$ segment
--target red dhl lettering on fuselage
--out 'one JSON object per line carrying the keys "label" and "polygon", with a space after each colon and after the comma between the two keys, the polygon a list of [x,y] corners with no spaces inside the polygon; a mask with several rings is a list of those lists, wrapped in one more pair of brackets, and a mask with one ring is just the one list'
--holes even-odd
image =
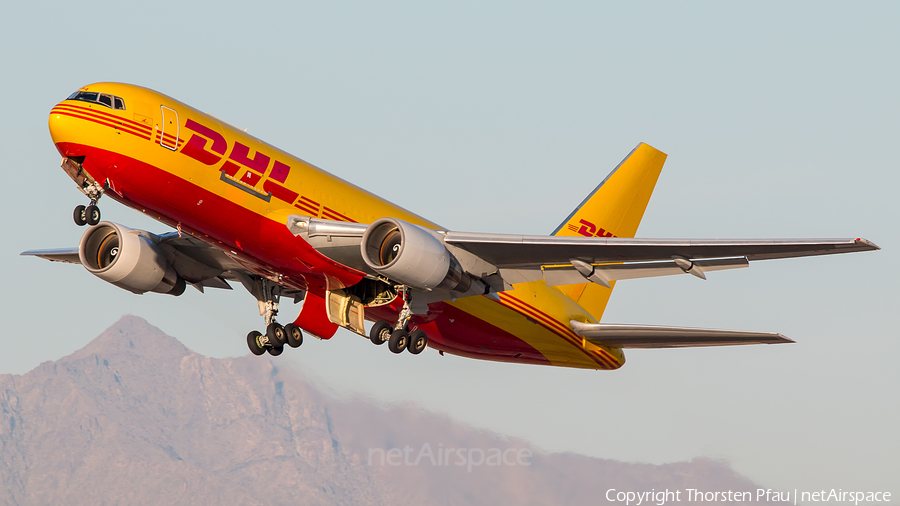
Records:
{"label": "red dhl lettering on fuselage", "polygon": [[[273,160],[263,152],[257,151],[253,158],[249,158],[250,148],[239,142],[234,142],[231,152],[219,168],[222,173],[222,179],[254,196],[266,201],[274,197],[291,204],[298,198],[299,194],[282,186],[291,170],[288,165],[278,160]],[[228,141],[218,132],[191,119],[187,119],[185,127],[194,132],[180,152],[206,165],[214,166],[222,162],[228,147]],[[242,167],[247,169],[240,178],[236,177]],[[258,191],[258,186],[263,177],[262,192]]]}
{"label": "red dhl lettering on fuselage", "polygon": [[[329,219],[352,222],[353,220],[311,199],[283,186],[291,170],[289,165],[260,151],[250,158],[250,147],[236,141],[227,156],[228,142],[222,134],[191,119],[187,119],[185,128],[194,132],[180,152],[206,165],[212,166],[219,165],[220,178],[223,182],[238,188],[255,197],[268,202],[274,197],[294,206],[312,216],[320,216]],[[260,191],[260,181],[263,187]],[[244,169],[243,174],[239,174]]]}
{"label": "red dhl lettering on fuselage", "polygon": [[568,226],[569,230],[573,231],[585,237],[618,237],[613,234],[600,227],[599,227],[592,223],[582,219],[583,220],[579,220],[579,224],[574,224],[570,223]]}

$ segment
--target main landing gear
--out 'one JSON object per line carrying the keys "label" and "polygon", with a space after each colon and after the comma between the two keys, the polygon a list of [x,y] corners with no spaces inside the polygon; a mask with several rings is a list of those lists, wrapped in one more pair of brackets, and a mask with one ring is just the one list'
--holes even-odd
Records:
{"label": "main landing gear", "polygon": [[375,323],[370,330],[370,340],[377,345],[383,345],[386,341],[391,352],[398,354],[406,350],[415,355],[421,353],[427,346],[428,336],[422,329],[416,329],[411,332],[408,331],[408,324],[412,315],[409,305],[409,289],[404,287],[399,292],[403,299],[404,305],[396,324],[392,326],[389,322],[382,320]]}
{"label": "main landing gear", "polygon": [[276,322],[271,322],[266,329],[266,335],[255,330],[250,332],[247,337],[247,343],[250,350],[254,355],[261,355],[267,352],[271,355],[276,356],[280,355],[283,351],[285,345],[296,348],[302,345],[303,339],[302,331],[299,327],[292,323],[282,326]]}
{"label": "main landing gear", "polygon": [[285,345],[296,348],[302,345],[303,337],[301,329],[293,323],[283,326],[275,321],[278,310],[278,305],[281,293],[281,287],[265,278],[261,278],[258,286],[254,286],[252,292],[257,296],[260,309],[260,315],[265,318],[266,328],[265,335],[255,330],[250,332],[247,336],[247,343],[250,350],[254,355],[261,355],[267,352],[274,357],[283,353]]}
{"label": "main landing gear", "polygon": [[409,333],[405,326],[395,329],[388,321],[380,320],[374,324],[370,331],[370,340],[377,345],[383,345],[386,341],[391,352],[398,354],[406,350],[415,355],[421,353],[427,346],[428,338],[426,333],[420,329],[416,329]]}

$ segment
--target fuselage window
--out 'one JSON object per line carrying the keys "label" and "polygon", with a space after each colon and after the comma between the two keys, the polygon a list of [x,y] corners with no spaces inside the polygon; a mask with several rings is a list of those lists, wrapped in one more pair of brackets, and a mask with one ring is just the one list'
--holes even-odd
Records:
{"label": "fuselage window", "polygon": [[95,92],[77,91],[68,97],[67,100],[74,100],[97,103],[107,107],[119,110],[125,110],[124,100],[122,98],[110,95]]}

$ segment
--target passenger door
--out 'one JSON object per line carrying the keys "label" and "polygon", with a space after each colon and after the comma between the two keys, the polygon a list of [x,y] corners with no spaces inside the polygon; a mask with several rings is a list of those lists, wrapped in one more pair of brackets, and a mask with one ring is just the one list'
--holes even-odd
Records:
{"label": "passenger door", "polygon": [[175,151],[178,146],[178,140],[180,127],[177,113],[175,110],[161,104],[162,121],[159,142],[160,146]]}

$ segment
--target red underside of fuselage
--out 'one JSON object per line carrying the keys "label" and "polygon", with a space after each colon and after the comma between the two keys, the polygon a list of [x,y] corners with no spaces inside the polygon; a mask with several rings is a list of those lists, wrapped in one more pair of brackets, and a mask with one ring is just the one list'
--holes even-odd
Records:
{"label": "red underside of fuselage", "polygon": [[[302,239],[291,234],[284,223],[277,223],[201,187],[147,163],[111,151],[72,143],[60,142],[55,146],[64,157],[86,156],[82,167],[96,180],[104,183],[108,178],[116,189],[104,194],[129,207],[139,210],[172,227],[176,227],[226,252],[245,267],[263,276],[279,279],[288,288],[308,290],[324,297],[326,290],[351,286],[363,279],[361,274],[334,262],[320,254]],[[429,347],[461,356],[486,360],[549,365],[549,361],[535,349],[517,337],[446,303],[429,304],[429,314],[424,317],[414,317],[412,324],[426,331],[429,337]],[[380,319],[393,322],[397,320],[399,307],[395,304],[366,309],[366,318],[373,321]]]}

